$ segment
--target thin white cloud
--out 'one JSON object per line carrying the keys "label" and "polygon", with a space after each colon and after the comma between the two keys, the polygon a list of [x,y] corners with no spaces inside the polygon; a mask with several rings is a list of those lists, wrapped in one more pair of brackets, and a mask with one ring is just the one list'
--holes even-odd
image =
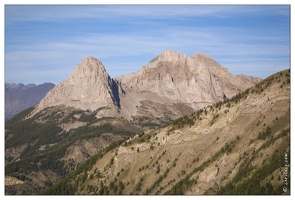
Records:
{"label": "thin white cloud", "polygon": [[270,13],[275,13],[281,15],[288,15],[289,9],[285,6],[275,6],[271,5],[267,6],[235,5],[189,5],[117,5],[32,5],[5,5],[6,10],[5,15],[7,22],[14,21],[51,21],[71,19],[76,19],[87,18],[108,20],[115,19],[120,19],[123,17],[127,17],[133,19],[137,17],[149,18],[153,18],[160,19],[158,18],[195,17],[205,16],[222,18],[234,15],[247,14],[245,13],[254,14],[267,15]]}
{"label": "thin white cloud", "polygon": [[[156,6],[138,6],[135,10],[133,6],[113,6],[93,7],[87,6],[83,7],[73,7],[69,10],[64,10],[57,6],[50,7],[43,7],[45,10],[35,8],[34,13],[30,7],[18,11],[19,7],[9,7],[6,17],[8,28],[15,23],[21,23],[25,20],[37,20],[41,21],[52,20],[62,24],[64,20],[71,20],[85,18],[93,18],[100,21],[109,22],[109,20],[117,20],[122,21],[127,20],[126,24],[137,26],[137,30],[132,27],[121,31],[105,32],[97,30],[84,31],[78,27],[72,33],[61,39],[58,30],[53,30],[53,36],[47,36],[45,31],[50,31],[50,27],[45,30],[33,29],[32,35],[37,33],[46,35],[37,39],[29,35],[18,37],[9,36],[6,46],[5,59],[7,76],[13,76],[13,71],[18,70],[19,73],[23,67],[26,71],[35,70],[31,74],[39,77],[52,76],[55,83],[64,80],[74,67],[85,57],[91,55],[103,61],[112,78],[138,69],[166,49],[176,50],[183,54],[191,55],[200,52],[206,53],[215,59],[229,65],[225,66],[231,70],[239,69],[243,74],[243,68],[235,68],[235,61],[245,61],[252,66],[257,66],[254,62],[261,62],[261,59],[267,59],[276,56],[286,56],[290,54],[288,32],[274,29],[261,32],[241,27],[206,26],[205,22],[202,26],[182,24],[173,24],[171,18],[173,17],[177,19],[197,16],[226,17],[243,13],[259,13],[266,16],[269,12],[280,13],[287,7],[264,7],[208,6],[204,6],[197,11],[193,6],[170,6],[166,7]],[[285,66],[286,60],[280,58],[275,64]],[[54,76],[57,70],[50,69],[64,69],[58,76]],[[159,19],[169,19],[172,26]],[[272,63],[274,59],[270,59],[264,63]],[[145,18],[145,20],[138,20],[138,17]],[[256,71],[248,66],[247,70],[251,69]]]}
{"label": "thin white cloud", "polygon": [[[42,44],[36,44],[32,46],[23,46],[21,51],[6,52],[6,58],[7,62],[13,61],[18,62],[25,60],[32,60],[32,62],[37,59],[41,62],[49,58],[61,58],[65,55],[77,55],[79,54],[90,55],[94,54],[99,56],[99,58],[106,58],[118,55],[123,56],[135,56],[143,54],[152,54],[169,48],[176,49],[188,49],[189,54],[197,53],[198,49],[210,54],[240,56],[258,56],[281,55],[289,54],[289,49],[288,45],[275,44],[258,44],[254,43],[244,44],[232,42],[228,40],[238,36],[227,34],[220,34],[220,30],[214,28],[198,29],[198,28],[186,30],[175,28],[173,29],[156,32],[159,34],[133,35],[123,35],[119,34],[107,35],[91,35],[71,38],[66,41],[62,41],[50,42]],[[251,40],[261,41],[261,36],[255,37],[251,36]],[[247,33],[243,35],[239,34],[238,38],[245,38],[249,37]],[[276,37],[272,37],[272,43]],[[281,40],[279,36],[277,40]]]}

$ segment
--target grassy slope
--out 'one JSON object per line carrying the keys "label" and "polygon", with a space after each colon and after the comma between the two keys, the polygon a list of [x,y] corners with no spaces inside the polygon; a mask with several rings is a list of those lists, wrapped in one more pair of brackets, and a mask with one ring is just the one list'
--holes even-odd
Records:
{"label": "grassy slope", "polygon": [[290,159],[290,71],[286,70],[269,77],[254,87],[243,92],[224,102],[221,102],[198,111],[191,115],[179,119],[165,128],[140,134],[100,156],[96,162],[91,162],[91,167],[81,167],[79,171],[47,190],[44,194],[191,194],[289,194],[282,192],[285,155]]}

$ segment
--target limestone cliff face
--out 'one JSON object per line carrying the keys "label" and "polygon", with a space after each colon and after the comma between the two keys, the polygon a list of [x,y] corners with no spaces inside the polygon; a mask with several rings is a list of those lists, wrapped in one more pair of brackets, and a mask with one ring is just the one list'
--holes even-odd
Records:
{"label": "limestone cliff face", "polygon": [[222,90],[223,90],[227,97],[231,97],[238,93],[239,92],[243,91],[261,81],[263,79],[244,75],[234,75],[229,72],[227,68],[225,68],[222,66],[212,58],[209,56],[203,53],[193,54],[192,58],[194,61],[200,63],[200,65],[203,65],[207,67],[207,68],[214,77],[218,82]]}
{"label": "limestone cliff face", "polygon": [[104,65],[98,60],[93,57],[87,57],[81,61],[81,62],[74,70],[67,79],[54,87],[39,104],[37,110],[41,110],[47,107],[64,104],[64,105],[71,106],[82,109],[86,110],[87,109],[94,110],[103,107],[107,107],[115,110],[120,104],[118,96],[118,87],[116,83],[111,79],[105,69]]}
{"label": "limestone cliff face", "polygon": [[100,61],[92,57],[84,58],[69,76],[67,80],[63,81],[52,89],[40,103],[36,109],[35,113],[47,107],[58,105],[62,105],[71,106],[85,110],[89,109],[93,111],[102,108],[107,108],[97,114],[97,117],[116,116],[120,116],[126,119],[131,120],[139,116],[150,116],[156,118],[174,119],[216,102],[223,100],[224,94],[229,97],[252,86],[260,80],[243,75],[236,76],[228,72],[228,70],[220,65],[209,56],[202,53],[196,54],[191,57],[186,55],[182,55],[175,51],[165,50],[163,53],[155,58],[137,72],[111,79]]}
{"label": "limestone cliff face", "polygon": [[143,92],[148,91],[163,97],[166,97],[173,101],[180,101],[187,104],[195,109],[201,108],[217,101],[223,100],[224,93],[229,97],[255,84],[256,82],[250,80],[246,83],[238,77],[228,72],[226,68],[223,67],[207,55],[202,53],[190,57],[186,55],[182,55],[175,51],[165,50],[162,54],[154,59],[137,72],[119,77],[116,79],[122,83],[122,86],[127,93],[137,91]]}

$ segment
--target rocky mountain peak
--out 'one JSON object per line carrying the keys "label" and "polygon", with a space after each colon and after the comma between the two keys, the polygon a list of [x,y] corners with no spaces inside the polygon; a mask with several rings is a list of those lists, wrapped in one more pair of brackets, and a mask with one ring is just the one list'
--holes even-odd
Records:
{"label": "rocky mountain peak", "polygon": [[201,64],[190,57],[186,55],[183,55],[178,52],[169,50],[165,50],[162,54],[158,56],[148,63],[147,66],[135,73],[125,76],[119,77],[118,80],[123,83],[123,89],[127,92],[150,92],[158,95],[161,97],[165,97],[175,102],[182,102],[194,109],[198,109],[204,107],[204,106],[222,99],[223,93],[218,82],[210,73],[205,64]]}
{"label": "rocky mountain peak", "polygon": [[122,83],[123,89],[127,94],[131,92],[150,92],[162,97],[166,97],[173,101],[185,103],[194,109],[198,109],[223,99],[224,93],[228,98],[254,84],[260,80],[251,79],[245,84],[241,78],[229,73],[227,69],[221,66],[221,65],[208,55],[204,53],[199,53],[195,54],[191,57],[172,50],[165,50],[164,52],[149,62],[146,67],[144,67],[137,72],[116,78],[120,82]]}
{"label": "rocky mountain peak", "polygon": [[162,61],[169,62],[176,62],[183,61],[188,58],[189,58],[188,56],[180,54],[179,52],[172,50],[164,50],[163,53],[156,57],[147,64],[147,67],[152,68],[156,68],[158,64],[158,62],[164,62]]}
{"label": "rocky mountain peak", "polygon": [[77,65],[81,68],[90,69],[97,69],[102,68],[104,71],[105,69],[101,61],[97,59],[92,56],[89,56],[81,60],[80,65]]}
{"label": "rocky mountain peak", "polygon": [[194,55],[191,57],[195,58],[199,58],[197,57],[202,58],[212,59],[213,61],[213,58],[209,57],[211,56],[207,54],[202,52],[198,52],[200,53],[192,54]]}
{"label": "rocky mountain peak", "polygon": [[80,63],[74,70],[71,74],[70,73],[69,79],[74,79],[72,80],[77,81],[77,79],[83,79],[86,81],[91,81],[96,82],[98,83],[100,79],[109,79],[109,77],[105,69],[104,65],[100,61],[95,58],[91,56],[84,58]]}
{"label": "rocky mountain peak", "polygon": [[59,105],[63,105],[70,106],[86,110],[86,109],[95,110],[99,108],[104,107],[113,108],[114,111],[119,104],[118,99],[118,87],[114,81],[110,77],[106,71],[104,65],[94,57],[90,56],[85,58],[77,65],[73,71],[66,80],[57,85],[54,89],[49,92],[46,96],[40,103],[35,111],[39,111],[47,107]]}
{"label": "rocky mountain peak", "polygon": [[178,52],[173,50],[164,50],[164,51],[160,56],[160,58],[164,59],[164,58],[168,60],[173,60],[178,59],[183,56]]}
{"label": "rocky mountain peak", "polygon": [[82,63],[96,62],[101,62],[94,57],[92,56],[88,56],[84,58],[83,58],[81,62]]}

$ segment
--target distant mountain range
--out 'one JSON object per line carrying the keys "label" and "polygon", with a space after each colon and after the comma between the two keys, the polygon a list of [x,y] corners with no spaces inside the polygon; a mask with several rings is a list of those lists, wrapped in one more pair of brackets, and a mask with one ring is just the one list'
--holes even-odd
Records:
{"label": "distant mountain range", "polygon": [[45,96],[55,85],[51,83],[46,83],[38,85],[33,84],[29,84],[25,85],[21,83],[15,84],[17,83],[5,83],[5,120],[6,120],[12,117],[18,113],[22,111],[39,103]]}

